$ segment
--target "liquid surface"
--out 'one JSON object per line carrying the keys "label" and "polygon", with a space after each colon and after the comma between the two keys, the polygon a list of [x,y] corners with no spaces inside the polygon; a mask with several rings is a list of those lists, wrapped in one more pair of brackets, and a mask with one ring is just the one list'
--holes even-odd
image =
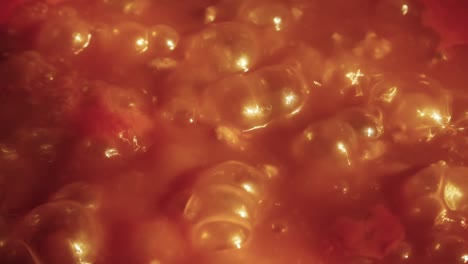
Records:
{"label": "liquid surface", "polygon": [[155,0],[46,0],[42,1],[19,1],[0,12],[0,263],[63,264],[105,264],[109,263],[170,264],[200,263],[319,264],[447,264],[468,263],[468,45],[447,46],[445,40],[460,44],[460,39],[423,24],[423,16],[442,14],[427,9],[420,1],[386,0],[201,0],[179,1]]}

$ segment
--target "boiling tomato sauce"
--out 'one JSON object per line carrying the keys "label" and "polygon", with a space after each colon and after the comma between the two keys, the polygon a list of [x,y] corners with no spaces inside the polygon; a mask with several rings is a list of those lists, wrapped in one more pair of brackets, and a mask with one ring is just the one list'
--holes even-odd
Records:
{"label": "boiling tomato sauce", "polygon": [[468,95],[466,29],[459,18],[466,13],[466,4],[452,0],[443,5],[435,1],[391,0],[193,0],[189,1],[145,0],[46,0],[42,1],[7,1],[0,14],[0,231],[0,263],[85,264],[128,263],[145,264],[200,263],[336,264],[468,263],[468,136]]}

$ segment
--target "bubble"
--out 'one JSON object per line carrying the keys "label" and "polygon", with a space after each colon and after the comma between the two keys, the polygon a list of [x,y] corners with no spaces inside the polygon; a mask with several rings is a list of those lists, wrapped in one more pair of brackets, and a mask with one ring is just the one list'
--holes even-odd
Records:
{"label": "bubble", "polygon": [[439,133],[447,128],[450,123],[451,117],[451,112],[448,103],[444,102],[440,102],[440,100],[431,98],[423,94],[407,94],[404,99],[400,102],[392,116],[395,121],[394,126],[401,130],[404,134],[402,140],[414,140],[418,141],[425,140],[430,140]]}
{"label": "bubble", "polygon": [[355,164],[358,146],[358,138],[352,126],[347,123],[335,118],[331,118],[314,123],[303,130],[301,134],[297,136],[293,144],[293,154],[302,160],[313,160],[319,162],[324,162],[334,167],[349,168]]}
{"label": "bubble", "polygon": [[339,115],[341,119],[350,124],[360,137],[371,139],[376,139],[380,137],[384,132],[383,122],[382,117],[382,112],[378,109],[351,108],[344,111]]}
{"label": "bubble", "polygon": [[387,146],[385,142],[381,137],[384,132],[383,119],[382,112],[377,108],[349,108],[338,114],[337,118],[349,124],[357,135],[360,147],[359,148],[356,155],[358,160],[365,160],[367,161],[376,160],[384,155],[387,149]]}
{"label": "bubble", "polygon": [[150,51],[157,56],[165,55],[169,54],[175,50],[178,46],[180,37],[176,30],[171,27],[167,25],[159,24],[161,25],[156,25],[148,29],[149,39],[148,37]]}
{"label": "bubble", "polygon": [[19,227],[17,236],[22,239],[36,252],[38,256],[43,262],[53,264],[58,263],[62,264],[71,263],[94,263],[100,255],[102,235],[98,221],[83,207],[77,203],[65,201],[59,201],[45,204],[34,209],[24,218]]}
{"label": "bubble", "polygon": [[266,177],[254,168],[244,163],[235,161],[229,161],[217,165],[204,171],[200,174],[191,196],[185,207],[184,213],[184,217],[192,223],[192,242],[195,247],[201,250],[213,251],[240,248],[244,247],[250,238],[253,227],[255,223],[256,215],[260,202],[265,198],[266,186]]}
{"label": "bubble", "polygon": [[[255,85],[254,79],[240,75],[236,75],[224,79],[206,88],[202,95],[201,110],[201,117],[211,123],[218,124],[226,123],[229,125],[245,130],[264,127],[271,121],[272,107],[267,96],[269,95],[264,86]],[[230,98],[228,102],[223,99]]]}
{"label": "bubble", "polygon": [[376,15],[382,20],[388,19],[394,22],[406,22],[411,19],[412,20],[419,20],[422,13],[423,8],[422,4],[416,1],[410,0],[402,0],[390,1],[387,0],[383,1],[379,1],[376,7]]}
{"label": "bubble", "polygon": [[113,42],[111,45],[114,55],[128,59],[132,58],[133,59],[138,58],[139,55],[144,53],[148,51],[150,45],[149,41],[150,37],[150,34],[147,28],[140,24],[135,22],[125,22],[111,28]]}
{"label": "bubble", "polygon": [[454,211],[445,209],[440,212],[437,216],[434,223],[434,230],[442,232],[452,233],[465,232],[467,227],[466,212]]}
{"label": "bubble", "polygon": [[457,225],[462,226],[466,225],[464,218],[458,216],[465,215],[468,211],[468,201],[466,194],[468,191],[468,186],[465,182],[464,178],[468,172],[468,168],[459,166],[448,165],[445,161],[433,164],[412,176],[404,185],[403,194],[409,205],[410,216],[416,219],[422,219],[426,222],[432,225],[437,225],[441,228],[452,226],[456,227]]}
{"label": "bubble", "polygon": [[311,46],[304,43],[298,43],[300,44],[287,46],[288,54],[284,60],[284,63],[290,65],[297,65],[305,78],[306,82],[309,87],[314,87],[321,82],[323,76],[324,66],[325,60],[322,54],[317,50]]}
{"label": "bubble", "polygon": [[405,210],[405,217],[409,222],[418,226],[431,227],[435,224],[436,219],[445,212],[444,206],[437,197],[429,196],[422,196],[420,197],[416,197],[411,199],[407,206]]}
{"label": "bubble", "polygon": [[420,196],[424,196],[436,192],[442,188],[444,177],[444,171],[447,165],[444,161],[439,163],[433,164],[412,176],[405,184],[405,194],[412,198]]}
{"label": "bubble", "polygon": [[460,167],[452,167],[447,170],[446,175],[445,185],[443,191],[443,198],[445,203],[450,210],[466,213],[468,213],[468,185],[466,182],[466,176],[468,173],[468,167]]}
{"label": "bubble", "polygon": [[38,37],[38,45],[39,49],[49,53],[56,53],[76,55],[84,51],[90,44],[92,37],[90,29],[87,23],[76,17],[57,17],[59,18],[52,19],[46,22],[42,27]]}
{"label": "bubble", "polygon": [[310,92],[301,74],[293,68],[280,66],[271,66],[262,69],[252,74],[253,77],[258,79],[262,85],[266,86],[272,95],[273,102],[272,105],[277,105],[276,109],[272,109],[280,113],[276,115],[292,116],[298,113],[304,105],[306,97],[306,95]]}
{"label": "bubble", "polygon": [[371,102],[385,107],[386,106],[392,105],[395,101],[395,99],[400,97],[401,90],[400,86],[396,83],[385,81],[381,81],[376,84],[373,87],[370,94]]}
{"label": "bubble", "polygon": [[7,264],[40,264],[41,262],[34,252],[32,250],[26,243],[20,240],[14,239],[6,239],[4,240],[0,240],[0,262]]}
{"label": "bubble", "polygon": [[403,242],[399,244],[391,254],[387,257],[385,258],[390,261],[387,263],[396,263],[394,264],[401,263],[410,263],[413,261],[414,257],[414,250],[412,244],[406,241],[403,241]]}
{"label": "bubble", "polygon": [[230,22],[209,25],[209,26],[193,38],[190,44],[186,55],[188,59],[194,67],[207,67],[207,70],[222,75],[232,73],[248,72],[255,66],[259,58],[259,46],[257,37],[252,29],[248,26],[240,23]]}
{"label": "bubble", "polygon": [[430,263],[447,263],[460,264],[468,262],[468,244],[463,238],[456,235],[450,235],[441,233],[443,234],[435,234],[431,243],[427,248],[427,256],[428,260],[433,261]]}
{"label": "bubble", "polygon": [[380,37],[374,32],[368,32],[363,40],[353,49],[353,53],[357,56],[361,57],[362,56],[369,57],[376,60],[384,59],[386,57],[391,54],[392,48],[392,44],[388,39]]}
{"label": "bubble", "polygon": [[[370,85],[373,81],[375,77],[379,75],[375,67],[369,67],[366,61],[349,53],[345,53],[343,54],[339,53],[334,57],[324,62],[323,67],[323,74],[321,83],[326,87],[330,87],[324,92],[324,95],[342,104],[346,103],[346,102],[365,98],[368,94],[371,87]],[[343,100],[348,100],[344,102]]]}
{"label": "bubble", "polygon": [[240,13],[240,17],[244,20],[252,23],[256,25],[263,26],[271,28],[276,31],[281,31],[285,29],[291,23],[292,17],[292,12],[288,5],[283,1],[265,1],[267,0],[259,1],[247,1],[241,6]]}
{"label": "bubble", "polygon": [[452,113],[452,99],[450,94],[445,90],[434,80],[427,78],[427,76],[422,75],[415,78],[407,78],[402,81],[383,81],[375,85],[372,89],[371,101],[377,105],[381,106],[390,112],[384,122],[395,141],[404,143],[428,141],[447,130],[451,123]]}
{"label": "bubble", "polygon": [[[243,131],[248,131],[263,128],[273,122],[291,118],[301,111],[306,101],[308,90],[300,74],[291,68],[279,66],[273,66],[262,69],[247,76],[239,75],[228,77],[206,88],[202,96],[201,113],[202,117],[213,123],[231,126]],[[227,103],[223,98],[231,98]]]}
{"label": "bubble", "polygon": [[141,15],[147,10],[151,7],[151,1],[147,0],[100,0],[100,4],[109,10],[114,11],[120,12],[124,14],[129,15],[139,16]]}
{"label": "bubble", "polygon": [[63,187],[51,197],[50,201],[73,201],[78,203],[87,208],[92,210],[96,210],[100,208],[102,201],[102,194],[100,189],[98,186],[85,183],[78,182],[72,183],[67,185]]}
{"label": "bubble", "polygon": [[229,162],[224,162],[204,171],[200,175],[197,184],[203,185],[220,184],[226,184],[234,186],[247,192],[260,201],[264,195],[265,196],[266,181],[265,175],[258,170],[242,162],[236,161],[227,161]]}
{"label": "bubble", "polygon": [[407,0],[398,0],[396,1],[379,1],[375,6],[373,12],[374,16],[371,19],[376,26],[374,29],[378,35],[387,36],[392,36],[392,55],[385,63],[388,68],[389,65],[392,69],[397,70],[401,67],[401,63],[404,62],[406,66],[413,67],[424,67],[432,58],[437,52],[440,41],[440,37],[432,28],[426,27],[423,21],[422,16],[424,8],[424,4],[419,1]]}

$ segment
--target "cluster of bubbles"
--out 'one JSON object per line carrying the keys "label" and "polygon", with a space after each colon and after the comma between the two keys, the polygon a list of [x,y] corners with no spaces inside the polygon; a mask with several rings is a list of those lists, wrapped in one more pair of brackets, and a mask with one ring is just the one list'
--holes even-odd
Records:
{"label": "cluster of bubbles", "polygon": [[[0,136],[0,263],[101,263],[106,246],[101,208],[103,188],[87,183],[75,183],[48,189],[60,190],[39,205],[32,196],[38,194],[45,183],[39,175],[54,174],[46,179],[55,182],[55,173],[93,181],[96,175],[115,175],[157,152],[158,131],[164,126],[191,135],[190,131],[209,129],[209,139],[241,161],[220,161],[216,156],[202,159],[205,166],[195,174],[179,216],[188,228],[187,239],[197,253],[243,250],[255,236],[267,200],[273,196],[271,177],[277,173],[277,167],[259,168],[257,164],[269,159],[291,161],[286,170],[290,169],[291,182],[314,182],[298,189],[298,198],[321,189],[320,181],[329,181],[344,194],[353,193],[357,180],[377,182],[381,179],[368,177],[375,167],[410,168],[415,165],[427,167],[407,179],[399,187],[398,198],[405,204],[399,213],[405,226],[428,232],[427,243],[416,249],[410,235],[383,262],[405,263],[421,259],[439,263],[468,263],[468,242],[466,238],[468,155],[466,94],[453,79],[466,80],[464,74],[453,70],[452,63],[465,49],[442,51],[436,49],[439,41],[435,33],[421,24],[421,7],[416,1],[360,0],[356,2],[292,0],[234,0],[169,2],[144,0],[84,0],[80,1],[31,1],[24,4],[5,26],[5,42],[0,44],[0,73],[5,93],[0,96],[0,121],[6,125]],[[288,233],[288,223],[271,225],[274,233]],[[269,153],[251,162],[244,153]],[[366,259],[363,263],[375,263],[380,260]],[[18,193],[28,198],[17,199]]]}
{"label": "cluster of bubbles", "polygon": [[465,238],[466,228],[467,208],[466,193],[467,191],[466,176],[468,172],[468,168],[464,166],[450,166],[444,160],[430,165],[412,176],[404,183],[402,194],[406,202],[404,212],[405,219],[412,225],[421,225],[432,231],[431,235],[427,238],[430,242],[425,250],[429,258],[435,259],[439,262],[464,263],[467,261],[467,255],[468,243]]}
{"label": "cluster of bubbles", "polygon": [[55,194],[45,203],[33,209],[11,230],[9,235],[0,241],[0,259],[5,263],[29,263],[33,264],[48,263],[95,263],[99,258],[102,251],[102,226],[97,214],[100,204],[100,190],[98,186],[82,183],[74,183],[65,186]]}

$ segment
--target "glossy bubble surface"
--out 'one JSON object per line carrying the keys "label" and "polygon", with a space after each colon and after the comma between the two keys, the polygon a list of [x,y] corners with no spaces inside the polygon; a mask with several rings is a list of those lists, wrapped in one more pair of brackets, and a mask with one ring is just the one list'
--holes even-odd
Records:
{"label": "glossy bubble surface", "polygon": [[92,263],[96,261],[99,256],[101,247],[101,230],[98,220],[86,209],[77,203],[65,201],[61,202],[54,202],[42,205],[31,211],[25,218],[18,229],[18,236],[22,238],[37,254],[40,259],[49,263],[81,263],[85,262]]}
{"label": "glossy bubble surface", "polygon": [[281,31],[288,27],[291,22],[293,18],[292,9],[286,1],[245,1],[245,3],[241,6],[240,11],[240,17],[244,20],[260,26],[268,27],[276,31]]}
{"label": "glossy bubble surface", "polygon": [[[238,75],[226,78],[206,88],[202,96],[202,116],[212,122],[223,125],[232,126],[244,131],[249,131],[264,128],[273,122],[288,119],[299,113],[305,104],[309,90],[305,84],[301,74],[293,69],[288,67],[273,66],[273,67],[264,68],[251,74],[246,76]],[[230,98],[228,107],[223,98]]]}
{"label": "glossy bubble surface", "polygon": [[265,196],[265,192],[267,177],[254,168],[244,163],[233,161],[229,161],[217,165],[201,173],[195,186],[192,194],[184,210],[184,217],[192,223],[192,242],[195,247],[204,250],[221,250],[237,248],[240,249],[247,243],[251,236],[252,229],[255,223],[255,215],[258,209],[260,203]]}
{"label": "glossy bubble surface", "polygon": [[60,53],[67,55],[77,55],[84,51],[89,46],[92,39],[92,35],[88,24],[78,18],[72,18],[60,17],[55,20],[48,21],[42,28],[38,38],[38,44],[39,48],[47,52]]}
{"label": "glossy bubble surface", "polygon": [[52,201],[72,201],[76,202],[89,209],[93,210],[97,210],[101,206],[102,200],[102,189],[95,185],[77,182],[78,183],[72,183],[65,186],[55,193],[51,198]]}
{"label": "glossy bubble surface", "polygon": [[14,239],[2,239],[0,242],[0,260],[2,263],[15,264],[39,264],[41,263],[39,259],[35,254],[31,248],[23,241]]}
{"label": "glossy bubble surface", "polygon": [[197,67],[201,65],[218,74],[249,72],[253,66],[254,67],[259,58],[259,46],[257,38],[254,31],[249,27],[240,23],[227,22],[209,26],[194,37],[186,54],[187,58]]}

